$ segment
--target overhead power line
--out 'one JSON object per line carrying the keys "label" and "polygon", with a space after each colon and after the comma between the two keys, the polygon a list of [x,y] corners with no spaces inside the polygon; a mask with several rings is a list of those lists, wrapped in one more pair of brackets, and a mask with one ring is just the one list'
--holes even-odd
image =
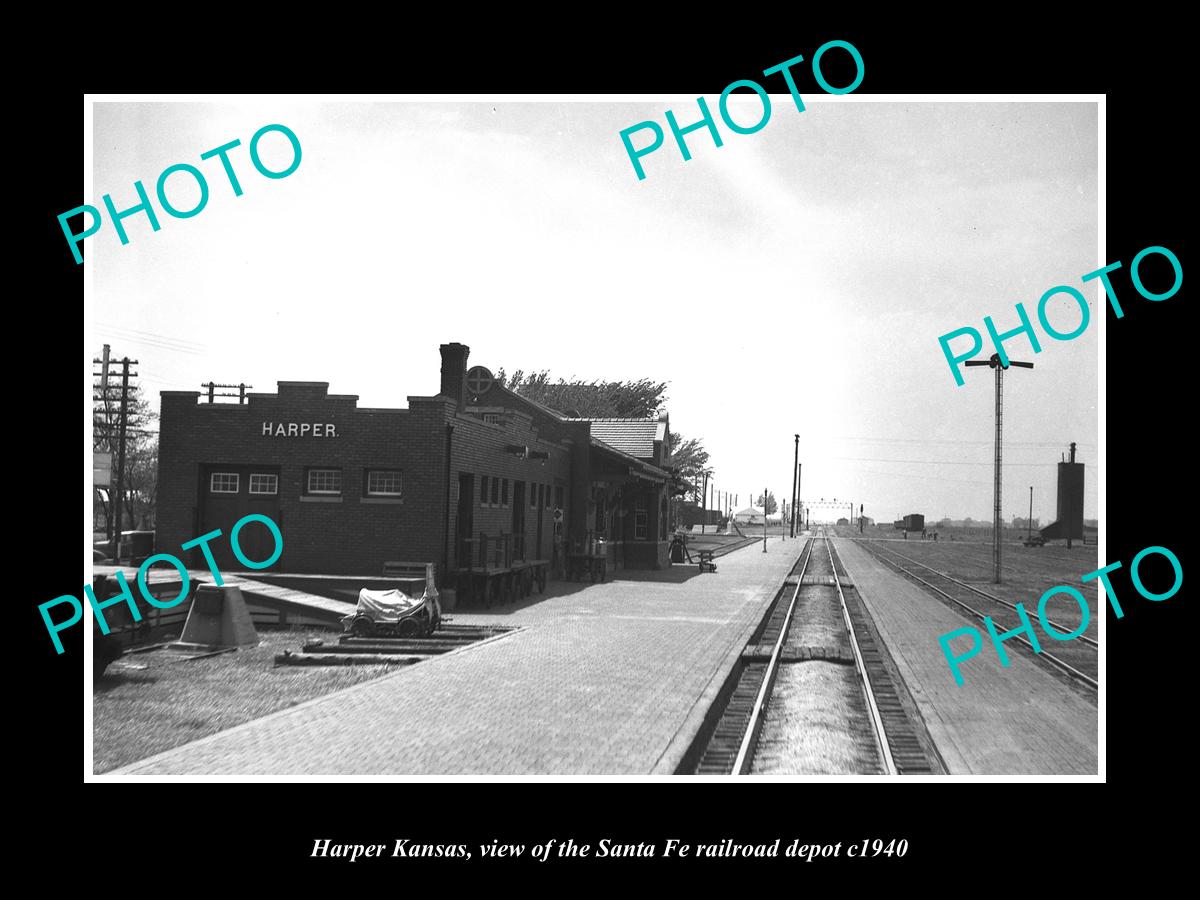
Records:
{"label": "overhead power line", "polygon": [[[993,466],[993,461],[980,462],[953,460],[931,460],[884,458],[867,458],[832,456],[823,458],[851,461],[884,462],[888,463],[954,465],[985,466]],[[1058,460],[1045,461],[1047,462],[1029,463],[1007,463],[1008,466],[1022,466],[1031,467],[1056,465]]]}

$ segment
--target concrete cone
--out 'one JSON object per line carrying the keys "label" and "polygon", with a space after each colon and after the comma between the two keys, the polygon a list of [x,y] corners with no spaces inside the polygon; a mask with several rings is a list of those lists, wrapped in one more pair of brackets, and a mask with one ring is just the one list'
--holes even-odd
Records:
{"label": "concrete cone", "polygon": [[219,586],[201,581],[197,586],[183,632],[178,643],[199,645],[220,648],[258,646],[259,638],[239,587],[235,585]]}

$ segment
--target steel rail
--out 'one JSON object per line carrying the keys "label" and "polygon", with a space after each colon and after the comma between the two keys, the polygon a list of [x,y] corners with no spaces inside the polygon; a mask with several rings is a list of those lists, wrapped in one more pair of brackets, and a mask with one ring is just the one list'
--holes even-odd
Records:
{"label": "steel rail", "polygon": [[[1040,554],[1036,557],[1026,557],[1022,559],[1022,563],[1031,562],[1035,564],[1047,563],[1052,560],[1076,562],[1081,561],[1072,557],[1058,556],[1051,554]],[[1021,571],[1020,567],[1010,562],[1003,562],[1002,569],[1010,571]],[[967,559],[974,562],[986,562],[990,563],[990,557],[980,558],[972,556],[967,556]],[[953,544],[949,542],[944,542],[949,546],[953,546],[960,547],[965,546],[965,542]]]}
{"label": "steel rail", "polygon": [[753,746],[756,742],[761,716],[765,708],[765,701],[772,691],[779,664],[782,648],[787,639],[791,621],[812,553],[813,543],[816,537],[810,536],[804,552],[804,560],[778,637],[775,642],[772,654],[754,703],[745,733],[739,746],[739,750],[732,767],[732,774],[745,774],[744,769],[748,768],[752,755]]}
{"label": "steel rail", "polygon": [[[976,586],[962,581],[939,570],[888,548],[879,548],[883,551],[929,571],[945,579],[1010,609],[1016,611],[1015,605]],[[1069,633],[1075,630],[1053,620],[1046,618],[1046,623],[1065,633]],[[1082,634],[1075,638],[1085,644],[1098,648],[1098,641]]]}
{"label": "steel rail", "polygon": [[831,540],[826,533],[825,541],[835,585],[839,597],[844,623],[848,632],[857,670],[863,686],[876,738],[884,764],[886,775],[899,775],[898,770],[891,753],[881,715],[878,708],[869,676],[857,640],[838,573]]}
{"label": "steel rail", "polygon": [[[989,617],[930,583],[897,563],[884,557],[878,552],[872,551],[875,558],[894,568],[923,585],[935,593],[966,610],[981,620]],[[1044,659],[1073,677],[1098,690],[1098,681],[1094,679],[1047,651],[1034,649],[1031,643],[1017,634],[1014,639],[1028,648],[1037,656]],[[863,545],[869,545],[870,541],[863,541]]]}

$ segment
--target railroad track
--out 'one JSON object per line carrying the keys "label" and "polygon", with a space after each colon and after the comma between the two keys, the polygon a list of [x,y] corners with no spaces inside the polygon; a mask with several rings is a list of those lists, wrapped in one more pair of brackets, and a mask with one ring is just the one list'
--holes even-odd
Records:
{"label": "railroad track", "polygon": [[[786,701],[774,693],[781,672],[788,667],[818,662],[854,668],[855,676],[838,679],[826,706],[846,716],[846,710],[856,710],[848,724],[860,735],[869,731],[871,750],[855,759],[861,773],[908,774],[941,772],[945,769],[909,697],[898,680],[854,587],[849,582],[831,541],[823,535],[809,538],[782,590],[748,645],[679,770],[679,774],[751,774],[760,755],[767,748],[766,767],[778,773],[779,746],[788,739],[772,734],[771,713],[787,716]],[[840,621],[840,633],[828,626]],[[805,705],[811,705],[813,696],[805,694]],[[812,774],[823,770],[794,769]]]}
{"label": "railroad track", "polygon": [[[878,548],[882,551],[902,560],[907,564],[923,570],[931,575],[952,583],[969,592],[996,604],[1006,607],[1016,613],[1016,606],[1012,603],[970,583],[961,580],[889,548]],[[1074,630],[1079,625],[1077,621],[1068,626],[1053,619],[1047,618],[1048,623],[1057,630],[1064,633],[1068,633]],[[1098,648],[1098,642],[1094,639],[1084,634],[1075,639],[1094,648]]]}
{"label": "railroad track", "polygon": [[[1000,631],[1008,631],[1019,625],[1019,619],[1009,614],[1017,612],[1015,605],[990,593],[902,555],[871,540],[859,540],[858,544],[866,549],[883,564],[921,586],[929,593],[980,620],[990,617]],[[1085,635],[1058,644],[1054,653],[1044,649],[1051,639],[1040,640],[1041,652],[1035,652],[1031,643],[1025,637],[1017,635],[1014,639],[1034,658],[1048,664],[1072,679],[1098,691],[1098,642]],[[1067,626],[1048,619],[1052,627],[1063,633],[1070,633],[1078,624]]]}
{"label": "railroad track", "polygon": [[[1080,567],[1080,575],[1097,566],[1093,566],[1092,561],[1079,557],[1062,556],[1042,553],[1039,548],[1034,556],[1032,550],[1029,556],[1022,556],[1022,565],[1018,566],[1008,561],[1002,561],[1002,570],[1018,573],[1028,572],[1027,564],[1032,563],[1032,567],[1040,570],[1039,574],[1049,574],[1061,571],[1061,567],[1053,564],[1050,560],[1078,563]],[[974,555],[974,551],[980,548],[972,547],[963,555],[966,560],[985,566],[989,571],[993,564],[993,558],[989,547],[981,550],[978,556]],[[958,549],[964,545],[956,542],[939,542],[942,546]],[[1011,559],[1010,550],[1018,546],[1005,544],[1004,559]]]}

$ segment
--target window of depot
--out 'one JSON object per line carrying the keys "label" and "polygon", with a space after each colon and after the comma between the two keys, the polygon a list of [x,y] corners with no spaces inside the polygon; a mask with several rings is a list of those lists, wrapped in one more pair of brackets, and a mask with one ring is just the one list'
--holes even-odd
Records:
{"label": "window of depot", "polygon": [[308,494],[319,495],[342,495],[342,470],[338,468],[310,468],[307,472],[306,485]]}
{"label": "window of depot", "polygon": [[238,473],[220,472],[213,472],[210,477],[210,492],[216,494],[235,494],[239,492],[240,477]]}
{"label": "window of depot", "polygon": [[249,493],[252,495],[278,495],[278,475],[271,473],[251,473],[249,476]]}
{"label": "window of depot", "polygon": [[497,477],[493,477],[491,481],[491,506],[498,506],[500,501],[500,483],[501,479]]}
{"label": "window of depot", "polygon": [[402,470],[372,469],[367,471],[366,495],[371,496],[397,498],[402,497]]}
{"label": "window of depot", "polygon": [[507,508],[509,505],[509,479],[502,479],[501,486],[501,496],[500,500],[501,506]]}
{"label": "window of depot", "polygon": [[543,501],[544,508],[549,509],[551,506],[551,498],[552,500],[551,488],[548,484],[544,486]]}
{"label": "window of depot", "polygon": [[480,480],[480,507],[486,507],[489,503],[489,476],[481,475]]}
{"label": "window of depot", "polygon": [[648,536],[648,511],[646,498],[643,496],[638,496],[635,500],[634,535],[634,540],[645,540]]}

